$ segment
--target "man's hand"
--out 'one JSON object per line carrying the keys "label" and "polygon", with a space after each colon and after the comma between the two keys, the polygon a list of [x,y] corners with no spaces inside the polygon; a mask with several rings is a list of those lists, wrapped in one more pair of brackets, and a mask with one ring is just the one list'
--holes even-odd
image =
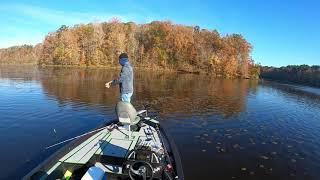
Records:
{"label": "man's hand", "polygon": [[110,88],[112,81],[108,82],[105,84],[105,87]]}

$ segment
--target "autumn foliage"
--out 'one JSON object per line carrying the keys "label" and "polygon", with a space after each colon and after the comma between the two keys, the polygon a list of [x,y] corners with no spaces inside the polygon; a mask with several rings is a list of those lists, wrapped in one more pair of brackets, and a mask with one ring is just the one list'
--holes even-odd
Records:
{"label": "autumn foliage", "polygon": [[[33,57],[39,65],[61,65],[84,66],[100,66],[113,67],[118,65],[117,51],[127,52],[134,66],[139,67],[176,70],[188,72],[201,72],[209,73],[215,76],[231,78],[239,77],[250,78],[257,78],[259,75],[259,68],[253,61],[250,56],[252,46],[241,35],[236,34],[221,36],[216,30],[212,31],[201,29],[197,26],[193,27],[173,24],[170,22],[162,22],[156,21],[148,24],[122,23],[118,21],[113,21],[109,22],[83,25],[76,25],[73,27],[62,26],[55,32],[47,34],[37,54],[30,46],[26,58]],[[14,60],[20,56],[14,56],[8,59],[7,55],[3,55],[1,50],[0,58],[4,63],[10,59]],[[21,56],[20,59],[25,59]]]}
{"label": "autumn foliage", "polygon": [[0,49],[0,64],[36,64],[38,63],[37,59],[40,52],[40,46],[38,45],[34,47],[30,45],[25,45],[21,46],[15,46],[8,48],[4,49]]}

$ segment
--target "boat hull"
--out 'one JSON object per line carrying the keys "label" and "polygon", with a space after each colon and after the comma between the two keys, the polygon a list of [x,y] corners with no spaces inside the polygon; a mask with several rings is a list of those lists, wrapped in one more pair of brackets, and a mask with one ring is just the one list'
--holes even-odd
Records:
{"label": "boat hull", "polygon": [[[119,172],[109,172],[109,175],[116,177],[122,177],[125,179],[128,175],[128,171],[125,165],[128,161],[129,154],[136,150],[141,140],[149,138],[145,136],[150,129],[155,143],[161,143],[166,151],[159,159],[165,159],[157,163],[153,163],[152,166],[159,166],[162,172],[168,172],[165,165],[170,164],[173,168],[173,172],[170,172],[170,176],[174,176],[168,179],[184,179],[183,170],[179,152],[173,140],[168,132],[159,124],[157,124],[149,121],[142,124],[143,127],[137,132],[132,132],[122,128],[115,130],[111,130],[112,132],[106,129],[89,134],[73,141],[66,145],[40,164],[24,177],[23,179],[53,179],[67,177],[70,172],[70,179],[81,179],[82,175],[92,166],[101,166],[108,167],[107,164],[116,164],[120,170]],[[159,180],[164,175],[155,174]],[[107,124],[103,127],[108,127],[115,122]],[[126,134],[131,134],[128,138]],[[83,151],[87,153],[79,153]]]}

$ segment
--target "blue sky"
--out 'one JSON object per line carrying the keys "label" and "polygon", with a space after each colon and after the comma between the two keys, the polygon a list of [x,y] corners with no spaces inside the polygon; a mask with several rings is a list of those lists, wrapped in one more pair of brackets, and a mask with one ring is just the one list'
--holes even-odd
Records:
{"label": "blue sky", "polygon": [[41,42],[47,33],[54,31],[63,24],[68,25],[72,25],[82,23],[107,21],[113,17],[117,17],[124,21],[133,21],[139,23],[143,23],[150,22],[154,20],[170,20],[175,23],[190,25],[198,25],[202,28],[211,29],[216,29],[223,35],[233,33],[241,33],[254,47],[252,55],[255,60],[263,65],[281,66],[291,64],[320,64],[320,1],[303,0],[270,0],[266,1],[260,0],[222,0],[218,1],[210,0],[197,1],[141,0],[137,1],[129,0],[103,0],[99,1],[93,0],[69,0],[63,1],[59,0],[51,1],[21,0],[22,1],[9,0],[11,1],[2,0],[0,3],[0,17],[1,21],[0,36],[0,48],[23,44],[35,44]]}

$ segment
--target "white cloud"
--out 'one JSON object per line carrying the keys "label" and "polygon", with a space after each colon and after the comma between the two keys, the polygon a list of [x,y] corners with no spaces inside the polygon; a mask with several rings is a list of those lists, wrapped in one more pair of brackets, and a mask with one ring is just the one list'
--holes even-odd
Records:
{"label": "white cloud", "polygon": [[118,14],[99,12],[87,12],[65,11],[46,8],[32,5],[22,4],[2,4],[0,7],[0,13],[4,14],[8,17],[7,19],[10,23],[4,25],[0,30],[0,48],[8,47],[15,45],[30,44],[34,45],[41,42],[46,34],[54,30],[62,25],[72,26],[76,24],[95,22],[102,22],[107,21],[114,17],[118,18],[124,22],[133,21],[139,23],[144,23],[152,21],[152,17],[154,14],[146,12],[143,14],[130,13],[124,14]]}
{"label": "white cloud", "polygon": [[[107,21],[114,17],[118,18],[124,22],[133,21],[139,23],[146,23],[154,20],[158,20],[162,18],[155,14],[141,7],[131,4],[138,13],[131,13],[119,14],[104,12],[96,12],[68,11],[58,10],[37,6],[24,4],[20,4],[14,3],[16,4],[2,4],[0,7],[0,13],[12,13],[22,15],[27,18],[31,18],[31,19],[36,21],[53,25],[73,25],[82,23],[97,22],[102,22]],[[13,18],[9,16],[8,18]]]}
{"label": "white cloud", "polygon": [[40,7],[38,6],[34,6],[23,4],[9,4],[5,5],[1,5],[0,11],[5,11],[17,13],[33,19],[34,20],[43,22],[48,24],[57,25],[61,25],[63,24],[68,25],[72,25],[82,23],[86,23],[94,21],[106,21],[114,17],[120,18],[121,20],[126,21],[130,20],[131,18],[132,17],[128,18],[127,17],[122,15],[109,13],[102,13],[80,12],[69,12]]}

